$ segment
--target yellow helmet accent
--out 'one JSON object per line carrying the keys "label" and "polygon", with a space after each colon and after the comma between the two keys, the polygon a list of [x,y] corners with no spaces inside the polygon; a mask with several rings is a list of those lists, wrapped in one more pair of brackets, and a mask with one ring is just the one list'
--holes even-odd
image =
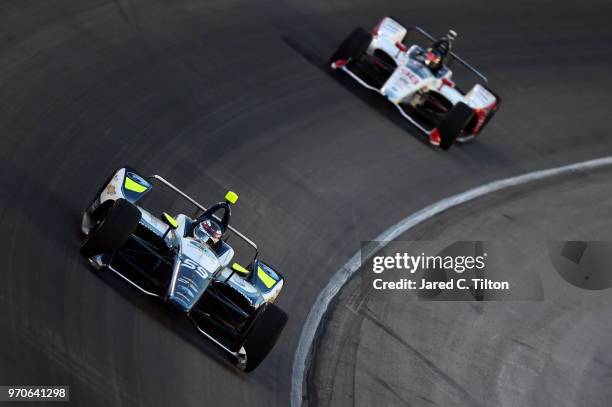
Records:
{"label": "yellow helmet accent", "polygon": [[267,288],[272,288],[277,282],[277,281],[266,273],[261,266],[258,266],[258,276],[259,278],[264,284]]}
{"label": "yellow helmet accent", "polygon": [[126,177],[125,180],[125,184],[124,184],[126,189],[139,193],[146,191],[147,187],[140,184],[128,177]]}
{"label": "yellow helmet accent", "polygon": [[247,269],[238,263],[233,263],[232,265],[232,269],[237,272],[243,274],[249,274],[249,273],[248,269]]}
{"label": "yellow helmet accent", "polygon": [[226,201],[230,203],[230,204],[234,204],[236,203],[238,199],[238,195],[234,192],[232,191],[228,191],[225,197]]}

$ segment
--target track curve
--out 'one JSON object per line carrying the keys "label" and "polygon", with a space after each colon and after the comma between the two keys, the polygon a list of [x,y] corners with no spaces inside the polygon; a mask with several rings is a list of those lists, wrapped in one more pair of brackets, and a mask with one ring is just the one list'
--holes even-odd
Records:
{"label": "track curve", "polygon": [[[609,195],[611,166],[585,166],[581,168],[532,179],[525,183],[508,183],[505,188],[481,196],[469,203],[460,203],[397,233],[384,252],[389,253],[415,247],[406,243],[416,238],[424,245],[481,238],[488,245],[489,261],[496,257],[492,242],[522,246],[520,259],[512,256],[513,262],[493,279],[508,279],[511,288],[504,299],[475,301],[473,295],[434,297],[429,302],[423,291],[371,289],[374,275],[365,268],[357,271],[336,297],[317,338],[316,352],[308,373],[308,398],[316,406],[400,406],[423,405],[458,406],[608,406],[612,391],[609,385],[612,337],[609,333],[612,299],[605,283],[592,290],[581,289],[584,280],[567,280],[551,260],[562,255],[547,248],[546,239],[571,239],[607,242],[611,237],[612,200]],[[598,254],[595,243],[582,260],[584,265]],[[590,266],[589,270],[595,274],[598,267]]]}
{"label": "track curve", "polygon": [[[0,228],[4,250],[0,291],[0,384],[70,384],[74,405],[152,405],[205,403],[286,406],[289,400],[291,366],[301,327],[312,302],[331,274],[366,240],[415,210],[441,198],[490,180],[605,155],[612,147],[607,121],[612,85],[608,72],[612,57],[611,3],[596,0],[588,7],[549,1],[491,5],[481,0],[465,5],[450,2],[419,4],[400,1],[358,2],[241,1],[84,0],[77,2],[3,1],[0,5]],[[229,186],[242,194],[233,222],[257,240],[265,257],[285,272],[288,282],[279,302],[290,314],[290,324],[270,358],[253,375],[240,374],[163,308],[110,279],[92,273],[79,256],[77,227],[80,211],[111,169],[127,162],[147,173],[158,172],[204,201],[213,201]],[[489,75],[493,88],[504,97],[504,105],[481,140],[443,154],[422,144],[396,117],[395,112],[378,99],[353,92],[321,67],[332,49],[354,25],[372,25],[385,13],[440,33],[452,26],[461,34],[456,50]]]}

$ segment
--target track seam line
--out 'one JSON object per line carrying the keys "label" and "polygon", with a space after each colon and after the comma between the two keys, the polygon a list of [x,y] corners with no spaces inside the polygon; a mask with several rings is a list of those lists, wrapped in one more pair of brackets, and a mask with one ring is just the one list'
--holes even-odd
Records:
{"label": "track seam line", "polygon": [[447,210],[485,195],[504,189],[551,177],[612,165],[612,156],[608,156],[554,168],[526,173],[521,175],[490,182],[455,195],[445,198],[418,211],[398,222],[384,231],[372,241],[378,243],[367,247],[366,252],[362,254],[361,249],[356,253],[338,270],[317,297],[310,310],[301,332],[293,363],[291,385],[291,407],[301,407],[303,402],[303,390],[305,373],[312,346],[322,320],[331,302],[354,273],[361,268],[361,259],[367,260],[377,251],[386,246],[390,242],[415,226]]}

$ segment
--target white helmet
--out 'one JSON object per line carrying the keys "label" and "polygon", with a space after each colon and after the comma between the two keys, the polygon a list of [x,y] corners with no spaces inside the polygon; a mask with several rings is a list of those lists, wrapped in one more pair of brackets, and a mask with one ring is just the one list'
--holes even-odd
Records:
{"label": "white helmet", "polygon": [[212,219],[206,219],[201,221],[194,230],[194,236],[202,242],[211,245],[217,244],[223,236],[223,230],[220,224],[216,221]]}

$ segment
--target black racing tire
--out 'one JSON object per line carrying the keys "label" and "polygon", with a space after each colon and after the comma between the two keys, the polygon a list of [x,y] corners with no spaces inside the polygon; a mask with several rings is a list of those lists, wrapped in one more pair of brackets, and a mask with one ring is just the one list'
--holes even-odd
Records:
{"label": "black racing tire", "polygon": [[117,199],[104,215],[100,221],[87,237],[81,248],[82,255],[88,258],[99,254],[111,252],[123,246],[129,237],[135,230],[141,217],[140,211],[136,206],[124,199]]}
{"label": "black racing tire", "polygon": [[288,318],[287,314],[274,304],[269,304],[261,315],[255,321],[253,326],[249,331],[248,335],[243,345],[247,356],[246,365],[244,369],[247,373],[253,371],[265,358],[274,346],[287,322]]}
{"label": "black racing tire", "polygon": [[459,102],[451,109],[438,126],[438,130],[440,134],[441,141],[440,146],[443,150],[448,150],[469,124],[475,113],[473,109],[463,102]]}
{"label": "black racing tire", "polygon": [[330,58],[329,62],[331,63],[341,59],[348,60],[357,60],[366,52],[372,40],[372,35],[362,28],[358,27],[351,32],[344,40]]}

